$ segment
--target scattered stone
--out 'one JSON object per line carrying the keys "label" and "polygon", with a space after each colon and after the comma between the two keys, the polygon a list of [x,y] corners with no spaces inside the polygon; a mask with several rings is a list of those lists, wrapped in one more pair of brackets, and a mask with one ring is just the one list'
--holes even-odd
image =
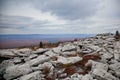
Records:
{"label": "scattered stone", "polygon": [[113,76],[113,75],[102,69],[94,69],[92,73],[93,77],[97,79],[98,80],[120,80],[116,78]]}
{"label": "scattered stone", "polygon": [[50,57],[48,57],[44,55],[42,55],[38,56],[38,57],[27,62],[28,64],[29,62],[30,66],[35,66],[40,64],[44,62],[46,62],[50,60]]}
{"label": "scattered stone", "polygon": [[62,49],[63,52],[68,51],[76,51],[77,50],[76,46],[75,46],[72,44],[67,44],[63,46]]}
{"label": "scattered stone", "polygon": [[57,61],[63,64],[73,64],[77,62],[82,60],[82,57],[70,57],[66,58],[61,56],[59,56]]}
{"label": "scattered stone", "polygon": [[33,51],[33,50],[28,48],[18,49],[4,49],[0,50],[0,80],[119,80],[120,78],[120,40],[116,41],[113,34],[107,33],[109,34],[100,34],[94,37],[82,39],[76,41],[70,42],[61,43],[58,47],[52,48],[46,48],[44,49],[40,48]]}
{"label": "scattered stone", "polygon": [[7,58],[12,58],[16,56],[12,51],[8,50],[0,50],[0,57]]}
{"label": "scattered stone", "polygon": [[40,71],[37,71],[23,76],[22,77],[21,76],[19,80],[41,80],[41,77],[42,79],[44,75],[42,75]]}
{"label": "scattered stone", "polygon": [[32,69],[31,69],[29,64],[22,64],[24,65],[19,65],[11,66],[7,68],[6,68],[4,76],[5,79],[8,80],[13,79],[18,77],[29,73],[32,72]]}
{"label": "scattered stone", "polygon": [[49,51],[49,49],[39,49],[35,51],[32,51],[33,54],[36,54],[41,55],[47,51]]}

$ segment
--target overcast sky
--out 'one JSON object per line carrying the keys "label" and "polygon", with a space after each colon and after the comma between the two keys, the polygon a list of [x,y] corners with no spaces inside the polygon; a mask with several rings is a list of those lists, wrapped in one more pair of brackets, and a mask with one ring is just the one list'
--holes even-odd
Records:
{"label": "overcast sky", "polygon": [[120,30],[120,0],[0,0],[0,34],[68,34],[91,33],[115,32],[116,30]]}

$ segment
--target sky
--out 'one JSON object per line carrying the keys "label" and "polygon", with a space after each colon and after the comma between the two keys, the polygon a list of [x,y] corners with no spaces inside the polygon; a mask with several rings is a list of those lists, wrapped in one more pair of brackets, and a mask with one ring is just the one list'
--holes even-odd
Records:
{"label": "sky", "polygon": [[117,30],[120,30],[120,0],[0,0],[0,34],[90,34],[114,32]]}

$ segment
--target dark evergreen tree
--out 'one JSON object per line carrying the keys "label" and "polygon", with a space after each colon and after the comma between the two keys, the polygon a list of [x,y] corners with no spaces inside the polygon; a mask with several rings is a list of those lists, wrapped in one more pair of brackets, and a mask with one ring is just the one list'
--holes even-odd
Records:
{"label": "dark evergreen tree", "polygon": [[43,43],[40,41],[39,47],[42,48],[43,48]]}
{"label": "dark evergreen tree", "polygon": [[115,35],[115,39],[118,40],[120,39],[120,35],[119,31],[116,31]]}

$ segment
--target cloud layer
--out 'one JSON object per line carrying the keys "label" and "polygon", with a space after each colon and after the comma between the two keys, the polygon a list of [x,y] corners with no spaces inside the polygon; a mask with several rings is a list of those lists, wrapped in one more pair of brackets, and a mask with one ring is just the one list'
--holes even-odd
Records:
{"label": "cloud layer", "polygon": [[119,10],[120,5],[120,1],[118,0],[74,0],[34,0],[1,0],[0,3],[0,34],[62,34],[88,33],[98,33],[109,32],[113,32],[116,30],[120,30],[120,8]]}

